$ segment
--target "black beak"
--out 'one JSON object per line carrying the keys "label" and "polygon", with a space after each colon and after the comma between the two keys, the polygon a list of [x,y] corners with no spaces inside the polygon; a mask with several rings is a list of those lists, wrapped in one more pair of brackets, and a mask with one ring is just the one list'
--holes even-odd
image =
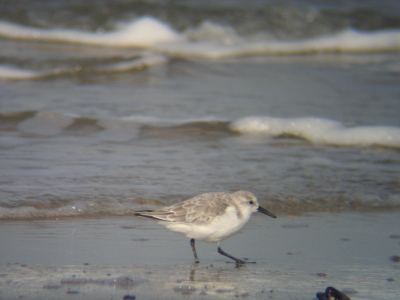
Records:
{"label": "black beak", "polygon": [[260,206],[258,208],[258,212],[262,213],[273,218],[277,218],[274,214],[265,209]]}

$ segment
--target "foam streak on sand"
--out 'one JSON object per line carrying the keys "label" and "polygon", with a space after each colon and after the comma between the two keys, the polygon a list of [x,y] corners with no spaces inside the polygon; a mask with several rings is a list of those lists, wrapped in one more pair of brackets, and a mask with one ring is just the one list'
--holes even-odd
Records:
{"label": "foam streak on sand", "polygon": [[230,125],[231,130],[244,134],[263,134],[267,136],[274,137],[285,135],[294,136],[308,140],[316,144],[323,144],[345,146],[361,146],[378,145],[390,147],[400,147],[400,128],[387,126],[361,126],[349,128],[344,126],[339,122],[321,118],[283,118],[261,117],[246,117],[233,122]]}

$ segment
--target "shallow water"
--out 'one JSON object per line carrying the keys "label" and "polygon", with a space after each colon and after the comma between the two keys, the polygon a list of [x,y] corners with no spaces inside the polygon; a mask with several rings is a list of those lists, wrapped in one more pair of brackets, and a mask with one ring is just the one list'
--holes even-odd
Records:
{"label": "shallow water", "polygon": [[[262,204],[273,212],[300,213],[305,211],[392,210],[400,207],[400,120],[398,116],[399,88],[399,7],[391,1],[359,4],[350,0],[345,8],[340,4],[318,4],[300,1],[285,4],[236,1],[228,5],[194,1],[169,6],[156,2],[129,3],[118,1],[101,6],[89,1],[63,3],[54,1],[24,9],[22,0],[2,3],[0,31],[5,33],[0,40],[0,220],[129,215],[133,210],[154,205],[171,204],[205,192],[247,190],[254,192]],[[144,42],[139,49],[133,46],[115,47],[109,41],[127,40],[120,34],[139,27],[145,32],[171,32],[169,41],[133,38],[132,43]],[[271,44],[287,52],[294,50],[294,55],[274,55]],[[79,39],[88,35],[97,41],[97,46],[82,43]],[[347,48],[353,42],[358,45],[356,50]],[[27,34],[17,39],[9,34]],[[70,41],[62,40],[66,36],[72,36]]]}

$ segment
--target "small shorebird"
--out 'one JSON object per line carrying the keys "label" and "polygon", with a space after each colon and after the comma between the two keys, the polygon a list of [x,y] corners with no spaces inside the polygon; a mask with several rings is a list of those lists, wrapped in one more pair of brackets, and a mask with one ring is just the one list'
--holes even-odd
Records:
{"label": "small shorebird", "polygon": [[185,234],[187,237],[191,238],[190,242],[195,260],[195,263],[199,263],[199,261],[195,247],[195,239],[207,242],[217,243],[218,253],[233,260],[238,264],[252,263],[234,257],[222,250],[219,242],[237,233],[249,220],[253,212],[260,212],[273,218],[277,218],[274,214],[259,206],[257,199],[251,192],[242,190],[231,194],[220,192],[206,193],[174,205],[154,210],[144,210],[136,211],[134,215],[157,220],[163,225],[172,231]]}

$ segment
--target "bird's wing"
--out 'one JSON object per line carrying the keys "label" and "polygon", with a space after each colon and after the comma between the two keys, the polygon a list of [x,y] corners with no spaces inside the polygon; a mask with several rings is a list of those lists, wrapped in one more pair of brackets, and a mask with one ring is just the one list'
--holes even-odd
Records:
{"label": "bird's wing", "polygon": [[137,211],[135,215],[151,218],[163,221],[188,223],[197,224],[201,224],[206,223],[218,216],[223,214],[230,203],[230,196],[226,193],[219,192],[217,193],[206,193],[174,205],[156,210]]}
{"label": "bird's wing", "polygon": [[174,210],[177,216],[181,217],[181,222],[186,222],[194,224],[201,224],[206,223],[218,216],[223,214],[228,206],[230,201],[230,196],[226,193],[206,193],[193,198],[183,202],[175,205],[176,207]]}

